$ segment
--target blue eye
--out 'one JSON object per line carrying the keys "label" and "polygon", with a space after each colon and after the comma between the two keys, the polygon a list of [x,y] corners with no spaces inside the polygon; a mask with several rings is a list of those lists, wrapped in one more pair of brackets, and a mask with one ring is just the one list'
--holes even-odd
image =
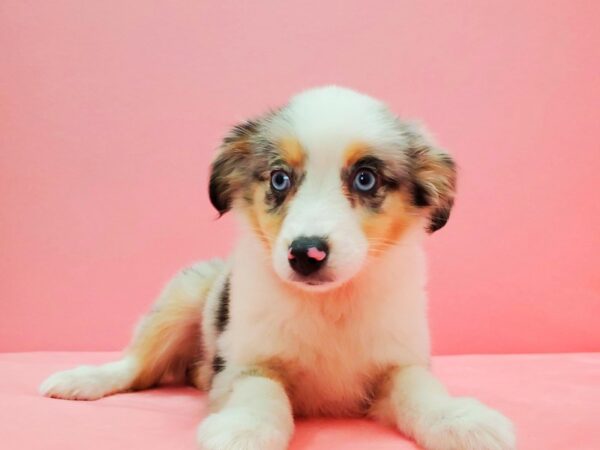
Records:
{"label": "blue eye", "polygon": [[360,192],[364,193],[368,193],[374,190],[377,186],[378,180],[376,174],[372,170],[368,169],[361,169],[356,172],[354,177],[353,184],[354,189]]}
{"label": "blue eye", "polygon": [[281,170],[277,170],[272,172],[271,177],[271,187],[276,191],[280,192],[284,192],[288,190],[291,186],[291,180],[289,176],[285,171]]}

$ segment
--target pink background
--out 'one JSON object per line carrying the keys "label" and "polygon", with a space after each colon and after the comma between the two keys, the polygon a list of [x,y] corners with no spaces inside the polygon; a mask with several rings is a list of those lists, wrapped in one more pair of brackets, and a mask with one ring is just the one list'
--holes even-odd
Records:
{"label": "pink background", "polygon": [[227,254],[235,232],[228,216],[217,222],[207,199],[207,165],[220,138],[232,123],[280,103],[297,90],[327,83],[346,85],[385,99],[400,115],[422,118],[456,157],[461,168],[458,203],[447,227],[429,239],[432,330],[436,353],[600,351],[600,207],[599,192],[600,157],[598,112],[600,104],[598,3],[593,1],[387,2],[346,1],[256,2],[38,1],[3,0],[0,13],[0,351],[41,350],[113,350],[125,346],[136,318],[145,311],[164,281],[179,267],[198,258]]}

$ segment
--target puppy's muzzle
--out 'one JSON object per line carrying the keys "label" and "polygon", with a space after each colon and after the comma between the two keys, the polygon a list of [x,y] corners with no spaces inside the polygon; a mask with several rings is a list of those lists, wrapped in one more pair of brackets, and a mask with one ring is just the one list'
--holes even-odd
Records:
{"label": "puppy's muzzle", "polygon": [[326,240],[320,237],[312,236],[310,237],[301,237],[294,240],[291,244],[288,250],[288,260],[291,267],[295,272],[303,276],[308,276],[313,274],[323,267],[327,259],[329,251],[329,247]]}

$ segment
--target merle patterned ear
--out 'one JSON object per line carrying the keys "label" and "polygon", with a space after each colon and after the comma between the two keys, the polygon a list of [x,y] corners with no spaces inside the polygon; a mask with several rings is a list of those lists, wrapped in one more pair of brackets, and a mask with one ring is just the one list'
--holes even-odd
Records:
{"label": "merle patterned ear", "polygon": [[412,176],[413,200],[415,206],[428,209],[430,221],[427,230],[431,233],[440,229],[445,225],[449,218],[454,201],[456,186],[456,166],[451,156],[443,150],[437,147],[423,129],[413,124],[404,124],[403,134],[407,137],[409,146],[408,152],[411,159],[412,168],[411,172]]}
{"label": "merle patterned ear", "polygon": [[257,130],[258,121],[248,121],[237,125],[232,129],[224,139],[212,164],[209,186],[209,194],[211,203],[219,213],[219,215],[223,215],[231,209],[233,199],[235,195],[247,180],[248,162],[251,152],[251,141]]}

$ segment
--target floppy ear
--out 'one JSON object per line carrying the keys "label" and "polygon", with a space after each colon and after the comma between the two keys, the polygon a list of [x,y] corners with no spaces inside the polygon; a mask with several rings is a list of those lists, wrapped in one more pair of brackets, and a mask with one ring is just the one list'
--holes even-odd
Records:
{"label": "floppy ear", "polygon": [[445,225],[449,218],[454,201],[456,186],[456,166],[451,156],[443,150],[437,147],[433,141],[421,127],[413,124],[405,124],[405,135],[408,139],[411,164],[413,198],[414,204],[418,207],[428,209],[430,221],[427,230],[431,233],[440,229]]}
{"label": "floppy ear", "polygon": [[235,126],[224,139],[212,164],[209,186],[210,201],[221,216],[231,209],[234,197],[247,180],[249,169],[248,165],[252,149],[252,139],[257,131],[258,121],[247,121]]}

